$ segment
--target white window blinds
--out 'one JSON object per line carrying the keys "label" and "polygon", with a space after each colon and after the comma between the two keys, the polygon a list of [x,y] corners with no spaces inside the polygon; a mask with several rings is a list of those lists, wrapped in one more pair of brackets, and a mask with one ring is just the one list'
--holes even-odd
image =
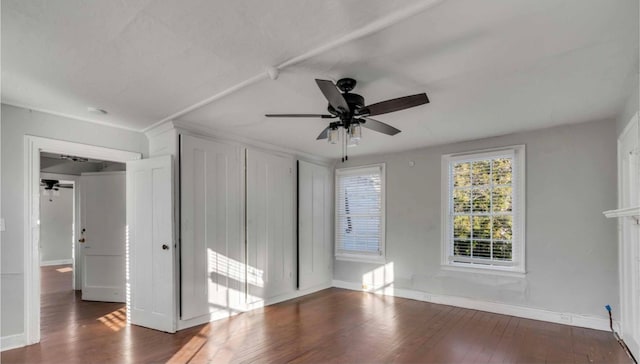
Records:
{"label": "white window blinds", "polygon": [[522,271],[524,266],[522,205],[524,201],[522,197],[524,152],[524,148],[475,153],[458,156],[446,156],[447,169],[446,222],[445,237],[446,264],[504,269]]}
{"label": "white window blinds", "polygon": [[371,166],[336,170],[336,256],[350,256],[380,257],[384,255],[383,235],[384,231],[384,165]]}

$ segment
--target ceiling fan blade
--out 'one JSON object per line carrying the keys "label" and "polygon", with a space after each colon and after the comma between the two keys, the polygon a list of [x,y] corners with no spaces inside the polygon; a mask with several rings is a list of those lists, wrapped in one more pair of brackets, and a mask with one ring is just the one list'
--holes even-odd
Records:
{"label": "ceiling fan blade", "polygon": [[336,86],[332,81],[316,79],[315,81],[329,103],[334,109],[344,111],[349,111],[349,106],[339,90],[338,90]]}
{"label": "ceiling fan blade", "polygon": [[366,117],[362,119],[366,121],[360,125],[372,130],[385,134],[393,136],[401,132],[400,130],[392,126],[374,119]]}
{"label": "ceiling fan blade", "polygon": [[330,130],[330,127],[326,127],[318,136],[316,139],[317,140],[327,139],[329,130]]}
{"label": "ceiling fan blade", "polygon": [[425,92],[420,94],[413,95],[387,100],[363,107],[363,115],[373,116],[393,112],[402,110],[429,103],[429,100]]}
{"label": "ceiling fan blade", "polygon": [[331,118],[335,118],[336,116],[328,114],[265,114],[266,117],[300,117],[298,118],[310,117],[326,119]]}

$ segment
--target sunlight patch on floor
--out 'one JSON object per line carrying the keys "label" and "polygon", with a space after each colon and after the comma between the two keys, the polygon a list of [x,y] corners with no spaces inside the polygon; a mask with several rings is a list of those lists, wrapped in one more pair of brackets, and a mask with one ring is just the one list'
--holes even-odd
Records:
{"label": "sunlight patch on floor", "polygon": [[103,316],[96,319],[115,332],[119,331],[126,326],[127,322],[126,317],[126,309],[127,308],[123,307]]}
{"label": "sunlight patch on floor", "polygon": [[56,269],[56,271],[61,273],[65,273],[73,271],[74,270],[70,267],[63,267],[65,268],[60,268]]}
{"label": "sunlight patch on floor", "polygon": [[206,325],[194,336],[176,353],[167,361],[168,364],[173,363],[185,363],[190,361],[206,343],[208,339],[208,335],[210,331],[210,324]]}

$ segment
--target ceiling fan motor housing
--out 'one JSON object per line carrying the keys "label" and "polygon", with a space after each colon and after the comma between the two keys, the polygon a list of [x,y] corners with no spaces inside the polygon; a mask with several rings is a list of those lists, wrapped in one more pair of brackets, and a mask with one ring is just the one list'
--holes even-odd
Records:
{"label": "ceiling fan motor housing", "polygon": [[336,83],[337,88],[343,92],[344,93],[349,92],[354,89],[357,83],[356,79],[350,78],[343,78],[339,80]]}
{"label": "ceiling fan motor housing", "polygon": [[352,93],[343,93],[342,95],[349,106],[349,110],[345,113],[341,113],[337,111],[334,107],[329,104],[327,109],[331,114],[341,118],[341,121],[351,121],[357,110],[365,106],[364,99],[365,98],[360,95]]}

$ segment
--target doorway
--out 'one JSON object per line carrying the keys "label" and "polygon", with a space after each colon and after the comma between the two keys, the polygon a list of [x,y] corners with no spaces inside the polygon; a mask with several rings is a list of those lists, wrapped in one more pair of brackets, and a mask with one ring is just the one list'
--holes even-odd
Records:
{"label": "doorway", "polygon": [[[25,298],[25,312],[24,316],[25,340],[27,345],[33,344],[40,341],[41,320],[41,277],[40,264],[41,260],[40,241],[40,214],[41,210],[40,203],[41,196],[40,191],[41,153],[50,153],[54,155],[81,156],[89,160],[110,161],[121,163],[140,159],[142,154],[45,138],[25,136],[25,201],[25,242],[24,246],[25,286],[24,294]],[[80,236],[78,217],[76,213],[74,224],[73,240],[81,240],[74,238]],[[78,252],[78,245],[73,242],[74,254]],[[76,276],[72,284],[78,288],[78,280]],[[71,269],[75,272],[75,267]]]}
{"label": "doorway", "polygon": [[[101,305],[117,313],[107,321],[102,320],[108,327],[120,329],[126,324],[125,299],[125,232],[126,218],[125,174],[126,164],[86,158],[81,156],[40,152],[40,227],[41,335],[45,336],[62,325],[72,327],[78,324],[77,313],[82,313],[83,319],[102,319],[111,312],[103,312]],[[82,301],[99,301],[90,308]],[[120,305],[102,304],[107,302],[120,303]],[[93,312],[95,317],[90,317]]]}

